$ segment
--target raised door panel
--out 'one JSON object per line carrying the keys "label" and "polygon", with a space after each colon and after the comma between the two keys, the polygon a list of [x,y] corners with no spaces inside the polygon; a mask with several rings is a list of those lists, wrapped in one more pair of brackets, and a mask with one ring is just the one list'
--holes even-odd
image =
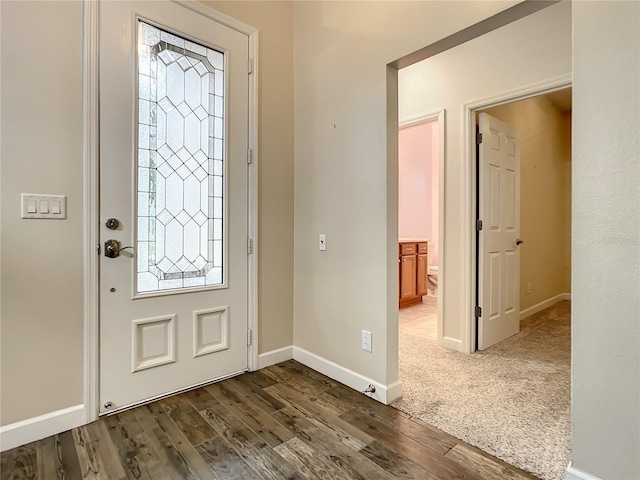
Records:
{"label": "raised door panel", "polygon": [[421,254],[417,256],[417,295],[422,296],[427,295],[427,286],[428,264],[428,258],[427,254]]}
{"label": "raised door panel", "polygon": [[401,257],[400,268],[400,299],[407,299],[416,296],[416,259],[415,255]]}
{"label": "raised door panel", "polygon": [[478,324],[478,349],[483,350],[519,332],[519,253],[516,241],[520,233],[520,165],[518,132],[508,125],[482,112],[479,117],[479,125],[483,140],[479,148],[479,210],[485,226],[479,235],[478,276],[478,297],[482,312]]}

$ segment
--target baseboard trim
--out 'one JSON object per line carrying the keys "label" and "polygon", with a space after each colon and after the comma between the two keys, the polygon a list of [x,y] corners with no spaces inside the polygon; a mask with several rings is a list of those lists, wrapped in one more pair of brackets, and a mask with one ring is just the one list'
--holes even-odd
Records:
{"label": "baseboard trim", "polygon": [[402,397],[402,386],[399,380],[387,386],[387,405],[398,399]]}
{"label": "baseboard trim", "polygon": [[600,478],[596,477],[573,467],[571,461],[566,470],[566,480],[601,480]]}
{"label": "baseboard trim", "polygon": [[293,348],[293,358],[297,361],[349,387],[358,391],[363,391],[371,384],[375,386],[376,391],[368,396],[384,404],[388,404],[401,397],[402,392],[402,388],[399,381],[393,383],[389,385],[384,385],[317,355],[295,346]]}
{"label": "baseboard trim", "polygon": [[537,304],[524,310],[520,311],[520,321],[521,321],[555,304],[565,300],[571,300],[571,293],[562,293]]}
{"label": "baseboard trim", "polygon": [[292,345],[267,352],[258,355],[258,370],[282,362],[293,359],[293,346]]}
{"label": "baseboard trim", "polygon": [[441,346],[448,349],[462,352],[462,341],[459,339],[451,337],[443,336],[441,340],[440,345]]}
{"label": "baseboard trim", "polygon": [[4,451],[72,429],[85,424],[85,413],[84,404],[71,407],[24,420],[0,427],[0,451]]}

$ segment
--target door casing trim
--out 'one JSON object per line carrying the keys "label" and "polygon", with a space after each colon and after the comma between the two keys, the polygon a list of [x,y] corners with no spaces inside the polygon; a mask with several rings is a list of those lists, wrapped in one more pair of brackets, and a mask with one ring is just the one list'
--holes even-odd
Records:
{"label": "door casing trim", "polygon": [[462,296],[465,300],[465,311],[469,312],[469,319],[468,328],[463,328],[462,353],[473,353],[478,348],[475,344],[476,332],[476,322],[474,310],[477,275],[476,239],[475,231],[477,198],[476,181],[478,174],[475,161],[476,145],[475,115],[478,110],[489,108],[526,99],[564,89],[572,86],[572,74],[565,74],[538,82],[494,96],[482,98],[463,105],[463,116],[466,120],[464,127],[465,157],[464,182],[466,187],[463,202],[465,213],[464,217],[468,219],[463,235],[464,244],[468,254],[464,256],[464,262],[463,271],[469,272],[468,282]]}
{"label": "door casing trim", "polygon": [[[83,272],[85,289],[83,293],[84,331],[84,351],[83,360],[84,374],[83,399],[85,424],[97,420],[99,411],[99,258],[98,252],[99,244],[99,26],[99,2],[94,0],[83,0],[83,7],[83,200]],[[248,256],[247,279],[247,328],[252,331],[252,338],[258,339],[258,253],[259,249],[258,234],[258,169],[259,161],[258,138],[258,33],[257,29],[195,1],[173,0],[172,1],[248,36],[249,56],[253,64],[248,86],[249,104],[248,146],[252,151],[252,161],[248,169],[248,235],[252,242],[252,253]],[[258,369],[258,344],[257,340],[248,345],[247,365],[250,371]]]}
{"label": "door casing trim", "polygon": [[83,42],[83,213],[83,237],[84,303],[84,418],[85,424],[97,420],[99,408],[99,355],[99,257],[97,249],[99,245],[99,87],[98,83],[99,75],[99,3],[91,0],[83,0],[83,21],[84,25]]}

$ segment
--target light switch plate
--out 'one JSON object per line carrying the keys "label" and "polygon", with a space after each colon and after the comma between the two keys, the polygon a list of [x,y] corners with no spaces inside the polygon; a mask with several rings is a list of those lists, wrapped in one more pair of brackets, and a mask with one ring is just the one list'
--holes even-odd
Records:
{"label": "light switch plate", "polygon": [[62,195],[24,194],[21,194],[21,218],[26,219],[57,219],[61,220],[66,219],[66,196]]}
{"label": "light switch plate", "polygon": [[327,234],[319,234],[319,250],[321,251],[325,251],[327,250],[326,235]]}

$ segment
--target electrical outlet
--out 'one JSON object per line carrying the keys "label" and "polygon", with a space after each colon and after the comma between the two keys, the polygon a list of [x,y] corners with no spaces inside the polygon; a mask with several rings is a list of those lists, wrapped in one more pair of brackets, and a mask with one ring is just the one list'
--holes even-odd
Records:
{"label": "electrical outlet", "polygon": [[533,291],[532,285],[530,282],[526,284],[526,294],[531,294]]}
{"label": "electrical outlet", "polygon": [[362,330],[362,349],[368,352],[372,352],[372,333],[368,331],[364,330]]}

